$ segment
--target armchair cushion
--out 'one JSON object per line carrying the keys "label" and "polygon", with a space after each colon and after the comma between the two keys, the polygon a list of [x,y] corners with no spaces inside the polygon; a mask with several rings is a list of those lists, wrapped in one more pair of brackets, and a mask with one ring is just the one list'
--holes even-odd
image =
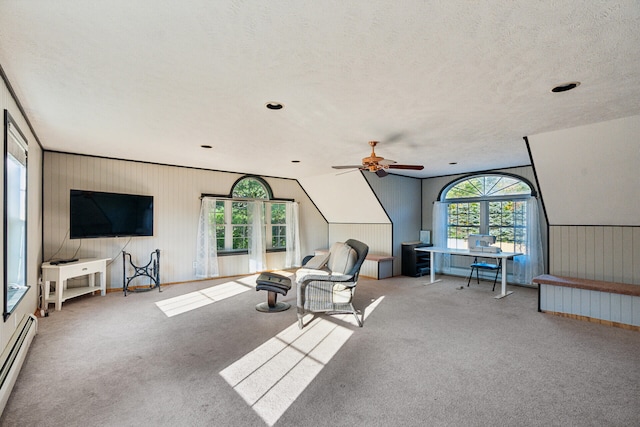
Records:
{"label": "armchair cushion", "polygon": [[332,292],[333,294],[333,303],[338,304],[351,302],[352,296],[352,287],[346,286],[343,284],[338,283],[333,286]]}
{"label": "armchair cushion", "polygon": [[299,268],[301,269],[296,270],[296,282],[301,283],[306,280],[306,276],[312,276],[308,278],[313,278],[317,277],[317,280],[324,280],[326,277],[332,273],[327,270],[320,270],[304,268]]}
{"label": "armchair cushion", "polygon": [[314,256],[304,264],[304,268],[308,269],[319,270],[323,268],[327,263],[330,257],[330,253],[323,253]]}
{"label": "armchair cushion", "polygon": [[344,274],[350,271],[356,263],[358,257],[356,251],[350,246],[344,243],[338,242],[332,246],[328,266],[329,270],[333,273],[337,273]]}

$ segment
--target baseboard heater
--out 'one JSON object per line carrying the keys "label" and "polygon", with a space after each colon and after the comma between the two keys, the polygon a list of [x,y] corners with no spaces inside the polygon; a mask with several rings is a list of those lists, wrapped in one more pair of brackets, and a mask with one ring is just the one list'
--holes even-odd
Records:
{"label": "baseboard heater", "polygon": [[1,367],[0,374],[0,415],[3,412],[9,397],[27,354],[28,350],[37,331],[37,319],[32,313],[24,316],[8,343],[0,358]]}

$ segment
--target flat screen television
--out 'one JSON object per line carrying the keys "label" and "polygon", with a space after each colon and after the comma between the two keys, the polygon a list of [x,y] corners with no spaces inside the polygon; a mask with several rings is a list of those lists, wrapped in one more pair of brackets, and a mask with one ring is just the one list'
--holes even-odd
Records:
{"label": "flat screen television", "polygon": [[70,194],[70,239],[113,237],[144,236],[153,236],[153,196],[138,195],[79,190],[71,189]]}

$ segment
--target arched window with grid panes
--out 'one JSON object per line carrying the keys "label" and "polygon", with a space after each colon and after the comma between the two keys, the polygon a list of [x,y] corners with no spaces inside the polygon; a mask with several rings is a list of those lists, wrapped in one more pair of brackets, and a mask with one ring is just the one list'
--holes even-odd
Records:
{"label": "arched window with grid panes", "polygon": [[468,176],[455,180],[444,187],[439,197],[439,201],[447,205],[447,247],[451,248],[466,249],[469,234],[488,234],[496,237],[496,244],[505,252],[517,252],[526,253],[527,219],[527,201],[531,196],[535,196],[535,191],[530,183],[522,178],[513,175],[493,173]]}
{"label": "arched window with grid panes", "polygon": [[266,250],[271,251],[286,250],[286,206],[284,202],[272,201],[273,195],[271,188],[265,180],[256,176],[244,176],[237,180],[232,187],[230,197],[226,199],[220,199],[216,201],[215,215],[217,250],[221,253],[227,253],[244,252],[248,249],[252,226],[249,222],[248,201],[261,200],[265,202],[264,216],[265,226]]}

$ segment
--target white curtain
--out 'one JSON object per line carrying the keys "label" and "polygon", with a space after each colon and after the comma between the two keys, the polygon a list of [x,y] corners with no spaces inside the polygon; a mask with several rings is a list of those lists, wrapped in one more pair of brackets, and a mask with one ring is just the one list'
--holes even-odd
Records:
{"label": "white curtain", "polygon": [[299,223],[299,205],[295,202],[287,202],[285,207],[286,211],[286,249],[285,268],[299,267],[301,265],[300,248]]}
{"label": "white curtain", "polygon": [[536,197],[531,197],[527,200],[526,211],[526,221],[527,231],[525,247],[525,255],[514,257],[513,263],[514,281],[521,284],[531,284],[531,279],[536,276],[544,273],[544,265],[539,216],[538,204]]}
{"label": "white curtain", "polygon": [[217,277],[219,274],[217,254],[215,216],[216,199],[207,197],[203,197],[201,204],[201,208],[198,226],[196,261],[196,277],[202,278]]}
{"label": "white curtain", "polygon": [[[433,222],[432,226],[433,232],[433,246],[447,248],[448,246],[447,228],[448,218],[448,204],[436,201],[433,206]],[[450,268],[450,261],[451,257],[450,254],[443,254],[435,253],[435,266],[431,266],[438,272],[448,271]]]}
{"label": "white curtain", "polygon": [[264,202],[260,201],[247,202],[248,216],[248,225],[250,226],[249,245],[248,249],[249,259],[249,272],[253,273],[266,270],[266,238],[265,233]]}

